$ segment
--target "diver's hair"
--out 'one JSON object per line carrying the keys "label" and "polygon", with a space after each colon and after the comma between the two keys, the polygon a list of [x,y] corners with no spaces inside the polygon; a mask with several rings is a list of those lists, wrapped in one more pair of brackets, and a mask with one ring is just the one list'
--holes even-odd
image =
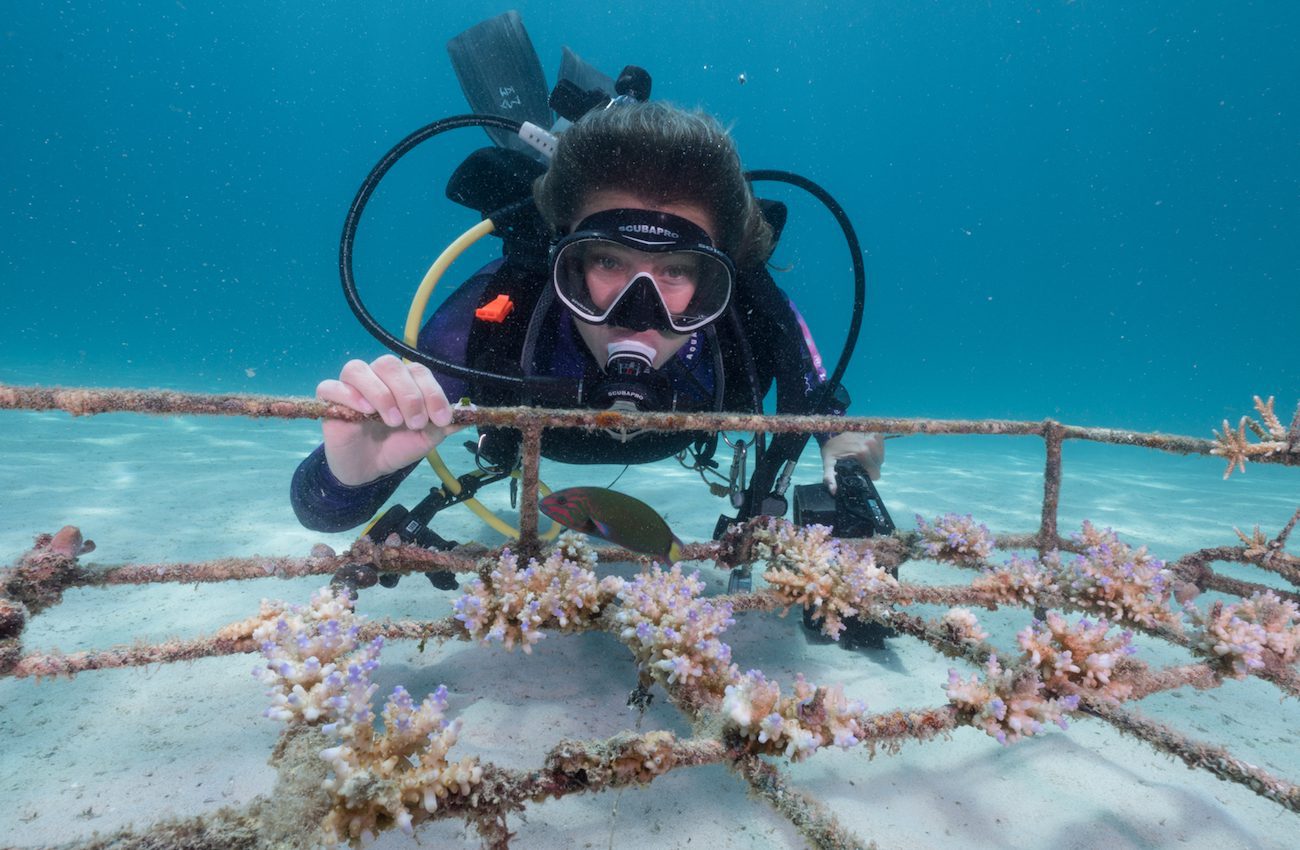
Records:
{"label": "diver's hair", "polygon": [[565,233],[578,223],[574,218],[588,196],[600,191],[627,191],[657,203],[694,203],[711,214],[719,247],[742,269],[765,262],[773,249],[773,232],[761,212],[743,172],[735,144],[715,118],[701,111],[689,111],[660,102],[615,105],[588,113],[560,135],[558,147],[548,171],[534,182],[534,197],[539,210],[555,233]]}

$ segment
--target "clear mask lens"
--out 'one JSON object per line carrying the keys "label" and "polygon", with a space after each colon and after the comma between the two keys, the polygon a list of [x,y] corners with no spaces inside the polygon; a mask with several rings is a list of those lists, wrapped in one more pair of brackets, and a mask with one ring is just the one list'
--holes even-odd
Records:
{"label": "clear mask lens", "polygon": [[647,280],[652,286],[667,318],[666,331],[689,332],[709,323],[720,315],[729,301],[732,284],[732,269],[724,254],[712,250],[685,248],[676,250],[644,251],[615,240],[578,234],[559,244],[554,261],[554,281],[558,295],[580,319],[594,323],[604,323],[615,313],[620,302],[638,280]]}

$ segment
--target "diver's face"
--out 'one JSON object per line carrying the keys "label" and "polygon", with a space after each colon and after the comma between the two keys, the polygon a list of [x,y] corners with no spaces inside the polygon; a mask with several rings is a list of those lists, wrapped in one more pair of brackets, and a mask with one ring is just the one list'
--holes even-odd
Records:
{"label": "diver's face", "polygon": [[[679,255],[667,254],[653,260],[638,252],[629,249],[617,255],[603,256],[587,269],[586,279],[596,305],[601,308],[607,307],[631,278],[628,271],[646,271],[659,283],[670,310],[683,309],[694,292],[688,267],[672,260]],[[646,344],[655,349],[654,368],[662,367],[685,343],[690,335],[654,330],[634,331],[614,325],[596,325],[576,321],[579,335],[598,362],[604,364],[610,343],[631,340]],[[652,202],[634,193],[622,191],[605,191],[592,194],[578,210],[574,220],[580,222],[593,214],[613,209],[639,209],[663,212],[684,218],[702,228],[716,244],[717,238],[711,215],[697,204],[665,204]],[[632,269],[618,266],[624,263],[644,263],[648,267]]]}

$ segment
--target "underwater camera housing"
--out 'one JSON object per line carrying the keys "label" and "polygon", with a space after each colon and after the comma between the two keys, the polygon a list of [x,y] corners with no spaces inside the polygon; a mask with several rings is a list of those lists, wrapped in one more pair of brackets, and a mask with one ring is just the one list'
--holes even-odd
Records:
{"label": "underwater camera housing", "polygon": [[[836,493],[833,497],[825,483],[795,486],[793,501],[793,522],[800,526],[815,524],[830,526],[835,537],[843,538],[861,538],[890,535],[895,531],[895,526],[879,494],[867,473],[856,460],[842,458],[835,465]],[[894,635],[893,630],[876,622],[855,617],[845,618],[845,627],[839,642],[846,648],[883,648],[885,639]],[[803,612],[803,623],[808,639],[820,643],[832,642],[821,631],[821,620],[805,608]],[[897,578],[897,567],[889,571]]]}
{"label": "underwater camera housing", "polygon": [[834,536],[844,538],[860,538],[893,534],[895,526],[876,488],[861,465],[850,459],[843,459],[836,462],[835,471],[838,492],[832,496],[825,483],[798,485],[794,488],[793,507],[793,522],[800,526],[816,524],[832,527]]}

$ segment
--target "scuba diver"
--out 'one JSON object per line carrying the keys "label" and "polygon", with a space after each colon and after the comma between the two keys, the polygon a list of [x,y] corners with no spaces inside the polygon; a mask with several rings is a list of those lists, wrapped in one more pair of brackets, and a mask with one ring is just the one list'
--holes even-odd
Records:
{"label": "scuba diver", "polygon": [[[806,323],[766,269],[786,216],[783,204],[756,199],[733,141],[714,117],[649,100],[650,75],[630,65],[616,81],[587,90],[565,78],[545,102],[568,120],[540,159],[510,136],[469,156],[448,182],[447,197],[480,212],[504,242],[503,256],[481,269],[452,293],[405,346],[377,329],[350,287],[350,240],[365,200],[384,172],[377,166],[348,215],[340,264],[350,304],[372,333],[402,355],[350,361],[317,387],[316,398],[375,416],[360,421],[324,420],[323,443],[298,466],[290,488],[293,509],[304,526],[321,531],[342,531],[370,520],[420,461],[455,431],[449,399],[470,398],[475,404],[634,410],[762,412],[762,401],[775,384],[777,413],[843,415],[849,398],[837,384],[850,346],[830,382]],[[694,458],[696,470],[716,469],[717,433],[549,429],[542,434],[541,456],[569,463],[638,464],[676,456]],[[754,474],[746,490],[743,479],[745,442],[736,442],[741,482],[733,462],[731,497],[739,517],[721,517],[719,524],[786,509],[767,498],[786,485],[805,438],[778,434],[769,446],[756,438]],[[828,492],[835,492],[838,465],[852,459],[874,480],[883,460],[883,442],[877,434],[817,434]],[[519,464],[520,435],[509,428],[481,428],[478,443],[468,443],[479,467],[507,475]],[[509,13],[475,28],[497,27],[517,49],[532,53],[516,17]],[[443,128],[432,125],[395,148],[403,152]],[[457,586],[451,573],[427,573],[440,589]],[[453,60],[472,103],[476,100],[453,43]],[[452,546],[424,526],[421,545]],[[404,522],[405,508],[395,524],[379,520],[381,538]],[[422,522],[451,500],[447,495],[421,515]],[[502,81],[485,81],[479,90],[507,91]],[[857,318],[861,311],[861,267],[858,271]],[[499,46],[480,55],[502,57]],[[386,168],[402,154],[389,152]]]}

